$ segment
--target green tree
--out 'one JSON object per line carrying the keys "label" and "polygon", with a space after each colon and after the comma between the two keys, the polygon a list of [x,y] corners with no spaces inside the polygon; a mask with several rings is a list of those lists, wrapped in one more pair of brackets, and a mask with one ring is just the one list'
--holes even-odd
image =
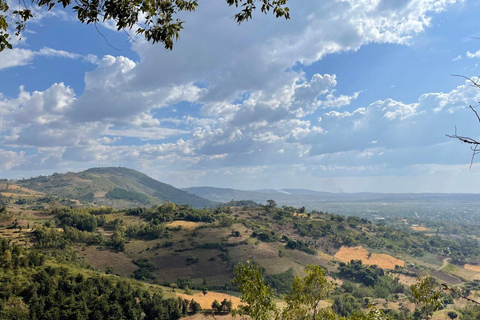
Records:
{"label": "green tree", "polygon": [[440,288],[436,284],[434,279],[430,276],[426,276],[418,279],[416,283],[411,286],[412,300],[417,306],[421,306],[421,308],[416,310],[418,317],[424,319],[430,319],[434,312],[440,309],[444,306]]}
{"label": "green tree", "polygon": [[213,311],[215,312],[219,312],[221,308],[221,307],[220,303],[216,300],[214,300],[211,306]]}
{"label": "green tree", "polygon": [[[6,0],[0,0],[0,52],[7,48],[11,49],[10,37],[11,21],[15,23],[15,35],[20,36],[25,29],[27,21],[31,18],[42,8],[49,10],[59,6],[64,9],[71,8],[77,15],[77,19],[82,23],[95,25],[100,22],[112,21],[118,30],[135,28],[136,34],[143,34],[146,40],[154,43],[159,42],[163,44],[166,49],[172,49],[174,40],[178,40],[180,32],[183,28],[184,21],[177,17],[183,12],[194,12],[198,6],[198,0],[168,0],[156,1],[152,0],[134,1],[123,1],[105,0],[93,1],[83,0],[75,1],[73,7],[71,0],[32,0],[32,6],[28,7],[25,1],[20,9],[11,11]],[[257,3],[264,14],[271,12],[277,17],[282,17],[289,19],[289,9],[286,5],[288,0],[225,0],[228,5],[243,8],[234,17],[236,22],[240,23],[252,18],[252,14],[257,8]]]}
{"label": "green tree", "polygon": [[286,297],[287,306],[284,310],[283,315],[286,320],[293,319],[310,319],[314,320],[319,319],[334,319],[336,318],[331,308],[321,308],[320,303],[323,300],[327,298],[334,288],[333,284],[325,277],[324,270],[317,265],[308,265],[305,269],[306,276],[303,278],[297,276],[294,280],[290,293]]}
{"label": "green tree", "polygon": [[268,206],[269,207],[276,207],[277,205],[277,204],[274,200],[270,199],[271,200],[267,200]]}
{"label": "green tree", "polygon": [[202,309],[199,303],[192,299],[190,302],[189,307],[192,313],[194,313],[194,314],[202,310]]}
{"label": "green tree", "polygon": [[235,276],[232,283],[237,285],[240,292],[242,293],[241,300],[244,304],[232,312],[235,315],[249,315],[254,320],[268,320],[278,315],[278,311],[275,303],[273,299],[273,294],[269,286],[266,285],[262,276],[262,271],[260,267],[248,261],[245,265],[241,263],[236,267]]}
{"label": "green tree", "polygon": [[335,297],[332,307],[332,308],[337,314],[342,316],[345,317],[349,317],[356,313],[357,313],[361,310],[361,306],[359,302],[350,294],[343,294],[345,295]]}
{"label": "green tree", "polygon": [[454,319],[458,317],[458,314],[454,311],[450,311],[446,314],[450,317],[449,318],[453,320]]}

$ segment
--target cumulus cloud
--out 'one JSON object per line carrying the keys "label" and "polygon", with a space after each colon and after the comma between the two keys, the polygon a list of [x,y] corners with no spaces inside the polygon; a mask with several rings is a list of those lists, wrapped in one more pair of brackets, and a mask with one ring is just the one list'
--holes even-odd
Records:
{"label": "cumulus cloud", "polygon": [[70,168],[80,163],[84,166],[118,163],[137,168],[147,168],[151,175],[168,179],[213,181],[221,175],[239,176],[246,174],[257,174],[263,180],[278,173],[288,180],[291,171],[308,178],[310,172],[321,177],[344,174],[357,175],[375,175],[395,166],[399,159],[414,165],[406,159],[416,153],[422,164],[435,163],[435,158],[422,150],[439,151],[438,145],[445,142],[444,137],[465,114],[462,108],[480,98],[477,90],[465,84],[449,92],[424,94],[413,104],[386,98],[359,106],[361,92],[338,92],[337,83],[349,79],[338,79],[335,74],[306,74],[304,68],[330,54],[356,50],[370,43],[392,43],[408,45],[411,38],[430,26],[432,16],[460,0],[334,0],[328,1],[292,1],[292,20],[282,21],[260,15],[240,28],[230,19],[233,9],[210,2],[203,3],[194,15],[189,15],[180,41],[172,53],[139,39],[131,48],[140,56],[138,62],[124,56],[82,56],[64,51],[45,48],[38,50],[16,49],[8,51],[11,59],[0,60],[0,69],[30,64],[36,56],[81,59],[95,63],[97,68],[85,74],[85,90],[79,95],[65,83],[52,84],[47,90],[28,92],[21,88],[17,97],[9,99],[0,95],[0,122],[1,144],[10,148],[31,148],[33,156],[9,151],[0,154],[19,168],[55,168],[61,165]]}

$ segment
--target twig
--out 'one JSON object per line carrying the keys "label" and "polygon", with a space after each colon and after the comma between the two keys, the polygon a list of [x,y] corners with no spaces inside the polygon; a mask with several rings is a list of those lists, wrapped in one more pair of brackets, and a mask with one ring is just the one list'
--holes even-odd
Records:
{"label": "twig", "polygon": [[461,298],[473,303],[480,305],[480,302],[477,301],[473,299],[469,298],[468,297],[463,295],[460,293],[455,289],[450,287],[446,284],[440,284],[443,286],[443,290],[445,291],[449,291],[457,295]]}
{"label": "twig", "polygon": [[122,50],[111,45],[108,40],[100,31],[97,26],[97,24],[95,21],[94,25],[97,31],[103,38],[110,47],[116,50],[121,51],[122,51]]}
{"label": "twig", "polygon": [[477,77],[477,80],[475,81],[471,78],[461,75],[453,74],[451,74],[452,76],[459,77],[463,78],[473,83],[473,86],[478,87],[480,87],[480,85],[477,83],[480,81],[480,77]]}

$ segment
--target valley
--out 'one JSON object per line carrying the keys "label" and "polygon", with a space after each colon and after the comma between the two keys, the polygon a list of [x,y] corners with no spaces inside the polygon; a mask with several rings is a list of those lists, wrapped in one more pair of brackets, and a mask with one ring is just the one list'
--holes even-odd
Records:
{"label": "valley", "polygon": [[[480,292],[480,245],[477,239],[477,229],[474,225],[452,224],[441,220],[434,222],[416,217],[411,219],[390,217],[379,224],[360,217],[341,215],[285,205],[280,207],[271,201],[269,205],[241,206],[210,206],[202,208],[163,200],[148,206],[134,206],[138,199],[151,199],[147,193],[133,202],[129,181],[123,181],[123,172],[108,170],[109,181],[116,181],[111,190],[123,186],[127,192],[118,193],[119,197],[115,207],[99,206],[107,200],[99,196],[94,197],[98,203],[90,202],[84,197],[75,198],[76,194],[98,193],[101,188],[108,194],[107,183],[97,185],[74,179],[65,185],[70,173],[64,176],[38,178],[15,182],[10,180],[0,186],[2,209],[0,216],[0,236],[28,251],[44,254],[47,265],[60,266],[74,273],[103,275],[120,279],[150,292],[161,292],[165,298],[195,300],[205,310],[209,310],[215,300],[231,300],[234,308],[240,304],[240,294],[232,283],[237,264],[252,261],[262,268],[267,284],[272,288],[280,305],[295,276],[303,276],[305,267],[309,265],[322,266],[335,286],[332,298],[324,301],[327,306],[337,307],[339,299],[352,296],[354,309],[358,311],[368,308],[362,301],[367,298],[369,303],[396,316],[411,314],[415,306],[409,301],[409,287],[418,277],[429,274],[442,283],[467,293],[474,300]],[[449,308],[459,308],[463,302],[459,297],[445,295]],[[50,194],[48,190],[58,191],[61,185],[67,187],[66,191]],[[436,319],[440,319],[443,311],[439,312]],[[219,311],[219,316],[230,317]],[[121,208],[122,203],[130,204]]]}

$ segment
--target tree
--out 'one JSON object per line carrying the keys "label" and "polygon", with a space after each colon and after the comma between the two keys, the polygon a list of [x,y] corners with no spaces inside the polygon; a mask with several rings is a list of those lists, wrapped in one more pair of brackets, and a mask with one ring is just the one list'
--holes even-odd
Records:
{"label": "tree", "polygon": [[226,297],[222,302],[220,306],[220,311],[223,312],[230,312],[232,308],[232,304],[231,300],[227,300]]}
{"label": "tree", "polygon": [[458,317],[458,314],[454,311],[450,311],[446,314],[450,317],[449,318],[453,320],[454,319]]}
{"label": "tree", "polygon": [[238,309],[231,312],[235,315],[249,315],[254,320],[268,320],[277,315],[278,311],[275,303],[273,299],[273,294],[269,286],[266,285],[262,276],[262,271],[260,267],[250,262],[244,264],[240,263],[235,270],[235,276],[232,283],[237,285],[240,292],[242,293],[241,300],[245,305],[240,305]]}
{"label": "tree", "polygon": [[271,200],[267,200],[268,206],[269,207],[276,207],[277,205],[277,203],[273,200],[269,199]]}
{"label": "tree", "polygon": [[211,306],[213,310],[214,311],[219,312],[221,308],[221,307],[220,303],[216,300],[214,300]]}
{"label": "tree", "polygon": [[349,294],[345,294],[340,297],[337,296],[334,300],[334,302],[332,306],[332,309],[338,314],[344,317],[349,317],[354,314],[361,310],[361,306],[359,302],[352,295],[348,293]]}
{"label": "tree", "polygon": [[199,303],[192,299],[190,302],[189,307],[192,313],[194,313],[194,314],[202,310],[202,309]]}
{"label": "tree", "polygon": [[[97,23],[110,21],[114,23],[118,31],[135,28],[135,34],[142,34],[147,41],[154,43],[159,42],[163,44],[166,49],[172,50],[174,41],[178,39],[184,23],[178,16],[183,12],[191,12],[196,10],[198,6],[198,0],[168,0],[156,1],[152,0],[132,1],[98,0],[100,1],[76,0],[72,9],[77,14],[77,18],[81,23],[97,25]],[[32,7],[28,7],[25,1],[19,10],[11,11],[6,0],[0,0],[0,52],[7,48],[12,49],[10,34],[12,21],[15,26],[15,35],[20,37],[26,26],[26,22],[33,17],[41,9],[52,10],[55,6],[65,10],[71,6],[72,0],[32,0]],[[277,17],[290,18],[289,9],[286,5],[288,0],[225,0],[227,5],[242,8],[234,17],[235,21],[239,24],[252,18],[253,13],[259,4],[261,12],[267,14],[271,11]]]}
{"label": "tree", "polygon": [[306,276],[303,278],[295,277],[290,293],[286,297],[287,306],[283,313],[283,319],[289,320],[300,319],[310,319],[314,320],[319,319],[335,319],[336,317],[331,308],[320,308],[320,301],[327,298],[334,288],[333,284],[325,278],[324,270],[317,265],[308,265],[305,269]]}
{"label": "tree", "polygon": [[437,286],[433,277],[428,276],[424,276],[426,277],[419,278],[415,284],[411,285],[412,301],[417,305],[421,306],[421,309],[418,309],[417,312],[423,319],[430,319],[434,312],[440,309],[444,306],[441,294],[441,290]]}

